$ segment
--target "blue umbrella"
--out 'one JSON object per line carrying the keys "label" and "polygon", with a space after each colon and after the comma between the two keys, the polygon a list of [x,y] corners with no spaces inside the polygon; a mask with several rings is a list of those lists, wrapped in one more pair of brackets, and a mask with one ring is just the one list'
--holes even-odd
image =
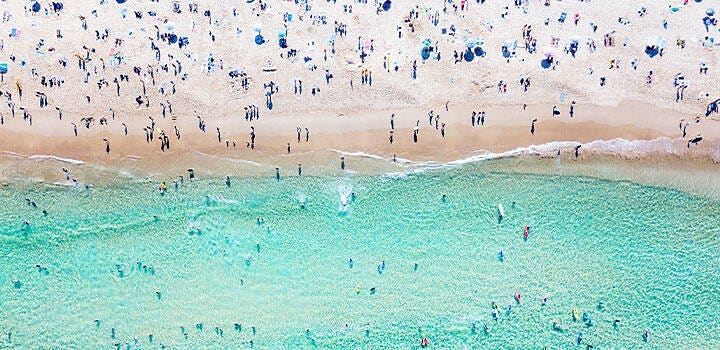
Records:
{"label": "blue umbrella", "polygon": [[545,69],[546,69],[550,68],[551,64],[550,60],[546,58],[541,61],[541,67]]}
{"label": "blue umbrella", "polygon": [[259,34],[255,36],[255,43],[258,45],[260,45],[264,43],[265,42],[263,36]]}
{"label": "blue umbrella", "polygon": [[122,4],[126,2],[126,0],[116,0],[118,4]]}
{"label": "blue umbrella", "polygon": [[32,11],[35,12],[39,12],[41,8],[41,5],[37,2],[35,2],[32,6]]}
{"label": "blue umbrella", "polygon": [[421,50],[421,56],[423,60],[427,60],[430,56],[430,51],[428,47],[423,47]]}
{"label": "blue umbrella", "polygon": [[286,38],[283,37],[279,39],[279,47],[285,49],[283,48],[287,48],[287,42]]}
{"label": "blue umbrella", "polygon": [[464,54],[463,56],[465,60],[465,61],[470,62],[474,59],[475,56],[472,50],[468,49]]}
{"label": "blue umbrella", "polygon": [[391,7],[391,2],[390,0],[386,0],[382,5],[383,10],[385,11],[389,11]]}
{"label": "blue umbrella", "polygon": [[177,35],[171,33],[171,34],[168,35],[168,41],[170,44],[174,44],[176,43],[178,39]]}
{"label": "blue umbrella", "polygon": [[486,53],[485,52],[481,47],[478,46],[474,48],[474,52],[475,56],[481,56],[481,57],[485,56]]}
{"label": "blue umbrella", "polygon": [[8,64],[6,63],[0,63],[0,74],[6,74],[8,71]]}

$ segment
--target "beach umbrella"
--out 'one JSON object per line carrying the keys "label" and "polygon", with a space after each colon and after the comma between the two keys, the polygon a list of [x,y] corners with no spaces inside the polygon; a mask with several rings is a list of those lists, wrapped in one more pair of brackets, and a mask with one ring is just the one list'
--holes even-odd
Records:
{"label": "beach umbrella", "polygon": [[168,35],[168,42],[171,44],[175,44],[177,42],[178,38],[178,36],[172,33]]}
{"label": "beach umbrella", "polygon": [[37,2],[35,2],[32,6],[32,11],[35,12],[39,12],[41,8],[41,5]]}
{"label": "beach umbrella", "polygon": [[474,49],[474,52],[475,56],[479,56],[481,57],[485,56],[486,53],[485,52],[480,46],[476,46]]}
{"label": "beach umbrella", "polygon": [[467,48],[469,49],[464,53],[463,58],[466,60],[464,61],[471,62],[474,58],[475,56],[471,49]]}
{"label": "beach umbrella", "polygon": [[259,35],[256,35],[254,40],[257,45],[260,45],[264,43],[264,39],[262,35],[258,34]]}
{"label": "beach umbrella", "polygon": [[385,11],[389,11],[391,7],[391,2],[390,0],[386,0],[382,5],[382,9]]}
{"label": "beach umbrella", "polygon": [[421,49],[421,56],[423,60],[427,60],[430,56],[430,51],[429,47],[426,46]]}
{"label": "beach umbrella", "polygon": [[715,13],[714,10],[715,9],[709,8],[706,10],[706,14],[709,16],[714,16]]}
{"label": "beach umbrella", "polygon": [[281,37],[280,39],[279,37],[279,41],[278,43],[280,48],[287,48],[287,41],[285,37]]}
{"label": "beach umbrella", "polygon": [[8,64],[6,63],[0,63],[0,74],[6,74],[8,71]]}
{"label": "beach umbrella", "polygon": [[126,0],[117,0],[115,1],[119,4],[122,4],[126,2]]}
{"label": "beach umbrella", "polygon": [[549,58],[548,58],[541,60],[541,67],[545,69],[547,69],[551,67],[551,62]]}

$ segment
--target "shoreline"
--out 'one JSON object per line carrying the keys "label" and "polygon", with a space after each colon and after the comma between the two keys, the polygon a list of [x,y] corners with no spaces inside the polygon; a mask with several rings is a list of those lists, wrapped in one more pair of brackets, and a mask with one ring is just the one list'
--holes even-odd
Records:
{"label": "shoreline", "polygon": [[[689,148],[678,127],[679,111],[627,101],[617,106],[576,106],[575,117],[569,118],[567,104],[559,106],[560,116],[551,116],[553,105],[510,106],[506,105],[478,107],[451,105],[448,113],[443,106],[434,109],[446,126],[446,137],[428,123],[427,112],[430,107],[387,111],[368,111],[339,115],[319,111],[302,115],[268,114],[251,123],[234,113],[211,121],[221,127],[224,139],[236,141],[236,148],[218,142],[211,123],[207,134],[200,132],[191,117],[157,120],[156,130],[169,130],[176,126],[185,131],[179,141],[172,135],[170,151],[161,152],[157,136],[150,144],[145,142],[145,135],[136,133],[146,124],[139,115],[122,117],[131,131],[126,137],[115,121],[112,126],[95,126],[79,129],[79,137],[73,137],[71,129],[63,130],[58,127],[59,121],[48,115],[36,116],[44,121],[28,129],[21,118],[9,119],[0,131],[0,182],[39,182],[72,185],[61,171],[64,166],[81,183],[97,184],[140,181],[172,181],[192,167],[199,177],[252,177],[275,176],[275,167],[279,167],[283,176],[296,176],[298,164],[302,164],[304,175],[341,175],[339,157],[346,156],[348,169],[354,172],[376,175],[417,171],[417,169],[456,165],[500,158],[555,158],[559,148],[563,158],[573,163],[587,163],[599,158],[646,161],[676,159],[687,169],[687,162],[698,161],[716,166],[720,161],[720,123],[717,118],[704,118],[688,126],[687,135],[703,134],[703,141]],[[469,119],[472,110],[487,112],[486,125],[472,127]],[[257,133],[256,150],[247,149],[243,143],[252,124]],[[296,140],[296,125],[310,130],[310,142],[306,142],[304,129],[299,144]],[[389,144],[390,116],[394,112],[394,144]],[[412,129],[419,120],[419,143],[412,142]],[[539,118],[534,135],[530,133],[530,119]],[[106,155],[102,137],[110,140],[111,152]],[[581,145],[578,160],[574,156],[575,145]],[[285,149],[288,141],[293,149],[289,155]],[[623,119],[618,115],[633,115]]]}
{"label": "shoreline", "polygon": [[[594,141],[588,144],[581,157],[575,158],[568,146],[577,142],[557,142],[520,148],[501,153],[479,152],[449,162],[412,160],[398,157],[397,162],[382,155],[333,149],[322,152],[308,152],[304,154],[313,157],[313,163],[303,165],[302,176],[309,177],[374,176],[382,178],[401,178],[422,173],[453,171],[474,167],[480,172],[530,174],[545,176],[578,176],[613,181],[627,181],[641,185],[668,188],[684,192],[692,195],[720,200],[720,177],[714,176],[720,172],[720,161],[700,152],[682,155],[649,150],[644,152],[618,151],[624,146],[658,144],[662,146],[673,145],[672,139],[660,139],[645,141],[631,141],[615,139],[606,141]],[[148,173],[141,167],[133,168],[129,162],[108,166],[48,155],[26,156],[4,152],[0,154],[0,174],[4,174],[0,187],[35,188],[42,186],[49,188],[73,188],[73,182],[64,179],[57,168],[65,167],[75,176],[87,179],[74,186],[119,186],[145,183],[154,186],[161,181],[171,182],[182,174],[187,180],[187,173],[182,171],[182,164],[177,164],[172,168],[177,170],[176,176],[165,172]],[[206,154],[196,154],[192,161],[206,164],[204,169],[195,168],[197,179],[211,179],[221,181],[227,176],[234,178],[271,178],[275,177],[274,164],[263,163]],[[288,167],[281,169],[281,177],[299,177],[290,159],[285,159]],[[348,165],[346,170],[342,171],[337,160],[338,156],[344,156]],[[553,151],[559,143],[566,146],[560,156]]]}

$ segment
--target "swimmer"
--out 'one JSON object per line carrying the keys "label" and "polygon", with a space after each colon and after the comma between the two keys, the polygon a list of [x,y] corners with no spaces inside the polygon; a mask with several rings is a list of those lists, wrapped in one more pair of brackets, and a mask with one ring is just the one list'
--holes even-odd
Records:
{"label": "swimmer", "polygon": [[341,170],[345,170],[345,157],[341,157],[340,160],[341,158]]}
{"label": "swimmer", "polygon": [[418,262],[415,262],[413,268],[414,271],[417,271],[419,267],[419,266]]}
{"label": "swimmer", "polygon": [[351,258],[349,258],[349,268],[353,268],[353,259]]}
{"label": "swimmer", "polygon": [[230,187],[231,185],[231,183],[230,176],[226,176],[226,180],[225,182],[227,187]]}

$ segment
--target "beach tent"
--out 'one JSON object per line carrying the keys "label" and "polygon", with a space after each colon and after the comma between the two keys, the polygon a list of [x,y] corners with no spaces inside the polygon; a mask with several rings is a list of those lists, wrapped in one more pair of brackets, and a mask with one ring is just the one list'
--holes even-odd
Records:
{"label": "beach tent", "polygon": [[659,51],[658,47],[653,45],[654,46],[646,46],[645,53],[651,58],[655,57],[659,52]]}
{"label": "beach tent", "polygon": [[32,6],[32,11],[35,12],[39,12],[41,8],[41,5],[37,2],[35,2]]}
{"label": "beach tent", "polygon": [[6,74],[8,71],[8,64],[6,63],[0,63],[0,74]]}

